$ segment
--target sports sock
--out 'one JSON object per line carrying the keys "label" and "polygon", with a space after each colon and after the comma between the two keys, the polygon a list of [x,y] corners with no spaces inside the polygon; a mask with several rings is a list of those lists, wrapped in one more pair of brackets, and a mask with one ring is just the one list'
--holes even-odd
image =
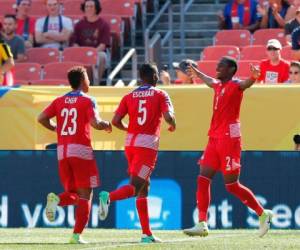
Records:
{"label": "sports sock", "polygon": [[63,192],[58,195],[60,200],[59,204],[57,205],[64,207],[62,206],[75,205],[78,203],[79,197],[76,193],[67,192]]}
{"label": "sports sock", "polygon": [[73,232],[77,234],[81,234],[83,230],[88,222],[91,208],[91,201],[86,199],[81,198],[80,197],[77,205],[75,218],[76,218],[74,229],[74,231]]}
{"label": "sports sock", "polygon": [[143,197],[141,198],[137,198],[136,201],[136,206],[138,213],[141,226],[142,230],[142,233],[148,235],[148,236],[152,235],[151,229],[150,228],[148,210],[148,202],[147,197]]}
{"label": "sports sock", "polygon": [[132,197],[135,195],[135,187],[132,185],[125,185],[111,192],[110,193],[109,195],[111,203],[113,201],[125,199]]}
{"label": "sports sock", "polygon": [[210,203],[210,185],[211,181],[209,178],[202,176],[198,176],[197,181],[197,190],[196,197],[197,201],[198,213],[199,222],[203,221],[207,221],[208,217],[207,219],[208,208]]}
{"label": "sports sock", "polygon": [[241,200],[241,202],[255,211],[258,216],[260,216],[263,212],[263,208],[259,203],[255,196],[254,195],[251,190],[241,184],[237,181],[237,182],[226,184],[226,187],[227,191],[231,193]]}

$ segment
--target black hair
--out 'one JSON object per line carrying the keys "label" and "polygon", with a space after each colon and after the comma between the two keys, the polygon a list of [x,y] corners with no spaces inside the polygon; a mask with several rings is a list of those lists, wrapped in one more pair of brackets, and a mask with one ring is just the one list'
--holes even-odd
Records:
{"label": "black hair", "polygon": [[78,89],[85,77],[86,69],[82,66],[74,66],[76,67],[72,67],[68,72],[68,79],[69,83],[74,90]]}
{"label": "black hair", "polygon": [[229,67],[232,68],[233,68],[233,73],[232,71],[233,76],[237,71],[238,68],[237,63],[237,62],[234,58],[226,56],[222,57],[222,61],[223,59]]}
{"label": "black hair", "polygon": [[84,12],[85,10],[85,6],[86,2],[91,1],[93,1],[95,4],[96,14],[98,15],[102,10],[102,8],[99,0],[85,0],[81,5],[81,11]]}
{"label": "black hair", "polygon": [[154,85],[156,85],[158,79],[155,79],[154,77],[157,73],[158,72],[157,65],[154,63],[145,63],[144,65],[143,63],[139,69],[140,78],[144,81],[143,82]]}
{"label": "black hair", "polygon": [[16,15],[12,14],[7,14],[4,16],[4,20],[6,18],[10,18],[14,19],[15,22],[17,22],[17,20]]}
{"label": "black hair", "polygon": [[300,135],[299,134],[295,134],[297,135],[294,135],[293,140],[295,144],[300,144]]}

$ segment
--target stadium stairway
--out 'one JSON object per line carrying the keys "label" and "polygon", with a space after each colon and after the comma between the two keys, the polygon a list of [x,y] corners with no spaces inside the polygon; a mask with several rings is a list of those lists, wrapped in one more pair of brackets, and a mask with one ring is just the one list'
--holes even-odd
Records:
{"label": "stadium stairway", "polygon": [[[218,29],[218,20],[217,15],[218,11],[222,10],[226,1],[227,0],[220,0],[217,5],[214,0],[195,0],[188,10],[187,14],[185,16],[185,43],[184,54],[181,53],[180,40],[180,0],[172,0],[173,8],[173,23],[174,33],[173,37],[174,55],[174,61],[179,61],[185,58],[191,58],[189,59],[199,60],[201,51],[206,47],[213,44],[213,37]],[[138,64],[143,63],[145,59],[144,52],[143,31],[139,26],[136,35],[136,47],[138,55]],[[151,34],[152,35],[157,31],[164,35],[168,29],[168,15],[167,13],[162,16],[160,20],[154,28]],[[131,74],[131,66],[130,62],[122,72],[122,79],[126,81],[130,80]],[[167,46],[162,49],[162,58],[163,64],[168,64],[168,48]],[[147,15],[147,23],[149,24],[153,20],[154,14],[150,12]],[[164,0],[160,0],[160,8],[165,2]],[[129,46],[125,46],[125,52],[129,50]]]}

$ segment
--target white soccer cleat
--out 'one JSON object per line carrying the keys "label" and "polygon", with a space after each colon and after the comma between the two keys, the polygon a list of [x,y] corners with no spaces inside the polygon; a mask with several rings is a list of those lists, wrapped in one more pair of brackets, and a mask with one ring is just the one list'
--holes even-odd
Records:
{"label": "white soccer cleat", "polygon": [[109,193],[105,191],[101,191],[99,195],[99,209],[98,214],[99,218],[101,221],[105,220],[108,214],[110,202],[109,197]]}
{"label": "white soccer cleat", "polygon": [[263,237],[268,231],[270,228],[271,223],[273,215],[273,214],[272,210],[264,210],[262,214],[259,218],[259,224],[260,222],[259,229],[259,237]]}
{"label": "white soccer cleat", "polygon": [[192,228],[184,229],[183,232],[184,233],[190,236],[197,236],[204,237],[208,236],[208,233],[209,231],[207,223],[203,221],[204,222],[200,222],[193,227]]}
{"label": "white soccer cleat", "polygon": [[46,210],[46,216],[49,221],[52,222],[55,220],[56,210],[57,210],[57,206],[59,202],[60,201],[58,196],[57,195],[53,193],[49,193],[47,196],[47,202],[45,212]]}

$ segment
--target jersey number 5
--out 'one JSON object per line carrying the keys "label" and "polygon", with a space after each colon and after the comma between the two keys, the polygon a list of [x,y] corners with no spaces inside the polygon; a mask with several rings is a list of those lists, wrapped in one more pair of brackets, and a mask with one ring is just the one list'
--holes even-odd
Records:
{"label": "jersey number 5", "polygon": [[142,115],[141,117],[138,117],[137,122],[138,120],[138,124],[141,126],[144,125],[145,121],[146,123],[147,112],[146,107],[144,105],[146,104],[146,100],[139,100],[138,111],[138,113]]}
{"label": "jersey number 5", "polygon": [[[76,133],[77,127],[77,121],[76,123],[77,116],[77,112],[76,108],[71,108],[70,110],[66,108],[63,108],[61,112],[61,117],[65,118],[64,119],[63,126],[62,125],[61,135],[64,136],[69,135],[73,135]],[[70,126],[67,127],[68,122],[69,118],[70,116],[71,122]]]}

